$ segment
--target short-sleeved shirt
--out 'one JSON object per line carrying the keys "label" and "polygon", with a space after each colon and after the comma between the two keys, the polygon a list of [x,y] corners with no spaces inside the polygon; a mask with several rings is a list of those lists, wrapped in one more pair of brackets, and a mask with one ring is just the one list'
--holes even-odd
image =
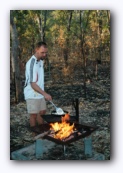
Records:
{"label": "short-sleeved shirt", "polygon": [[36,57],[33,55],[28,61],[26,64],[25,77],[26,77],[24,90],[24,94],[25,100],[30,99],[39,99],[44,97],[44,96],[34,90],[31,86],[31,82],[36,82],[37,85],[43,90],[44,90],[44,72],[43,61],[41,60],[38,61]]}

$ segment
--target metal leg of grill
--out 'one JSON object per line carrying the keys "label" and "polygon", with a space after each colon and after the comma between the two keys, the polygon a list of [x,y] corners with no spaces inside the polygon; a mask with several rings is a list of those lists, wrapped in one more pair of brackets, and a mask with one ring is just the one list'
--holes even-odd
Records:
{"label": "metal leg of grill", "polygon": [[92,140],[91,135],[90,137],[84,138],[84,152],[85,156],[90,157],[92,157]]}
{"label": "metal leg of grill", "polygon": [[66,145],[63,145],[64,156],[68,155],[66,153]]}
{"label": "metal leg of grill", "polygon": [[35,151],[36,157],[37,159],[42,157],[43,155],[43,140],[41,139],[37,139],[35,143]]}

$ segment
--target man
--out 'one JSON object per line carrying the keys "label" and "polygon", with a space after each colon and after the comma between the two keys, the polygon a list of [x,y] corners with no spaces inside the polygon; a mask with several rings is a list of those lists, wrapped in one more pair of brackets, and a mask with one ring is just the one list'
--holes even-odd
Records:
{"label": "man", "polygon": [[27,110],[30,115],[30,127],[32,127],[36,126],[36,122],[39,125],[44,123],[43,121],[42,114],[43,116],[46,112],[46,103],[45,99],[51,102],[52,98],[49,94],[44,91],[44,75],[43,60],[46,58],[47,54],[47,46],[45,42],[38,42],[36,45],[34,55],[30,58],[26,64],[25,77],[26,77],[24,91],[24,95],[26,102],[27,106]]}

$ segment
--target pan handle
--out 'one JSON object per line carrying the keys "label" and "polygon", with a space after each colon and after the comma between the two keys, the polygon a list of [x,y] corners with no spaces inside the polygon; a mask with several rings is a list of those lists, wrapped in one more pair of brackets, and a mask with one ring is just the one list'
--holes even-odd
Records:
{"label": "pan handle", "polygon": [[56,109],[57,109],[56,105],[51,101],[49,101],[55,108]]}

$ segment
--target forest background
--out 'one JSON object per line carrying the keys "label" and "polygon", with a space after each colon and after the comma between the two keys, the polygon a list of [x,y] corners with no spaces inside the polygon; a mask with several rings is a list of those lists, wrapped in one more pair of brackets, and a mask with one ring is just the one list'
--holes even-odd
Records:
{"label": "forest background", "polygon": [[[110,63],[110,10],[42,10],[15,10],[11,11],[10,18],[11,28],[10,37],[10,50],[11,54],[10,57],[11,71],[10,75],[11,83],[15,89],[14,97],[12,97],[13,101],[18,102],[23,99],[23,86],[24,78],[25,64],[30,57],[33,53],[34,48],[35,44],[39,41],[45,41],[48,45],[48,54],[47,58],[45,62],[45,73],[49,78],[49,80],[53,80],[53,84],[54,83],[63,79],[72,83],[77,79],[74,73],[76,69],[80,69],[81,77],[84,87],[84,97],[86,97],[86,83],[88,79],[91,80],[93,78],[97,79],[98,73],[98,64],[105,63]],[[93,68],[92,74],[89,74],[89,65],[91,70],[92,64],[94,69]],[[55,73],[54,68],[58,69]],[[67,78],[69,75],[69,80]]]}

